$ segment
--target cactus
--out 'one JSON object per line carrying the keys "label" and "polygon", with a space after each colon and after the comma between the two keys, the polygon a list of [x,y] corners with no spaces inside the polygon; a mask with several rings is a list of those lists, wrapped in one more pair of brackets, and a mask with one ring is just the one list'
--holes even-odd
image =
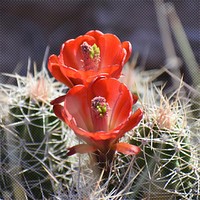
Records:
{"label": "cactus", "polygon": [[[130,134],[130,143],[141,147],[142,151],[133,164],[133,170],[135,175],[133,183],[129,192],[133,191],[131,197],[133,199],[192,199],[197,200],[200,194],[199,190],[200,186],[200,161],[199,142],[200,134],[199,130],[200,128],[199,119],[192,115],[193,112],[198,110],[194,110],[190,107],[194,103],[192,99],[186,98],[182,92],[184,84],[181,79],[179,88],[173,88],[173,92],[171,95],[165,96],[163,91],[165,87],[163,83],[155,81],[157,77],[165,71],[165,69],[146,71],[140,71],[138,74],[138,69],[134,70],[133,71],[136,61],[133,60],[132,64],[127,66],[124,70],[124,74],[123,81],[129,85],[131,91],[138,94],[140,98],[139,102],[143,107],[145,114],[143,120],[135,131],[135,134]],[[199,93],[190,88],[193,93]]]}
{"label": "cactus", "polygon": [[[149,86],[148,82],[152,78],[147,78],[145,83],[137,82],[141,88],[139,93],[140,99],[138,103],[139,107],[143,106],[145,111],[145,115],[141,124],[123,138],[124,141],[140,146],[142,151],[140,155],[131,157],[120,154],[116,155],[112,163],[112,169],[107,179],[102,179],[103,175],[97,178],[95,173],[91,169],[91,163],[88,163],[88,157],[84,155],[77,155],[70,157],[66,157],[66,147],[73,146],[72,143],[77,144],[74,134],[70,134],[70,130],[59,120],[54,115],[49,101],[66,93],[66,88],[49,77],[47,72],[44,67],[41,72],[36,72],[33,77],[29,72],[25,78],[18,75],[10,75],[17,79],[17,85],[0,85],[1,96],[0,125],[0,137],[1,135],[0,156],[1,167],[0,176],[0,197],[14,199],[92,199],[129,199],[133,200],[142,199],[186,199],[197,200],[199,195],[200,181],[199,171],[200,167],[199,159],[200,155],[199,142],[199,137],[200,123],[199,119],[188,119],[190,104],[181,101],[179,95],[179,91],[175,92],[176,98],[164,98],[162,92],[155,87]],[[144,89],[146,85],[149,89]]]}
{"label": "cactus", "polygon": [[7,98],[11,100],[11,102],[4,102],[3,106],[7,105],[8,106],[6,118],[2,113],[1,122],[1,135],[3,136],[1,147],[1,161],[3,168],[3,173],[1,176],[2,181],[1,182],[2,193],[0,195],[6,198],[9,193],[9,198],[18,199],[40,199],[47,198],[67,188],[67,184],[69,180],[67,172],[69,171],[70,165],[66,158],[66,145],[67,139],[65,134],[68,130],[63,125],[54,115],[49,101],[55,97],[55,95],[62,95],[63,88],[58,84],[54,84],[52,79],[50,79],[45,68],[40,72],[35,74],[34,77],[28,72],[27,77],[15,76],[17,80],[17,86],[11,85],[2,85],[1,90]]}
{"label": "cactus", "polygon": [[139,156],[134,164],[134,168],[141,172],[136,180],[135,184],[140,183],[136,187],[137,192],[135,194],[135,199],[140,199],[145,197],[149,199],[197,199],[199,194],[199,162],[198,164],[199,157],[198,146],[192,143],[193,132],[191,130],[191,126],[187,125],[186,110],[186,106],[183,106],[178,96],[175,100],[165,98],[159,91],[160,105],[153,103],[145,105],[146,114],[143,121],[138,129],[137,136],[131,139],[131,143],[141,146],[142,152],[140,156]]}

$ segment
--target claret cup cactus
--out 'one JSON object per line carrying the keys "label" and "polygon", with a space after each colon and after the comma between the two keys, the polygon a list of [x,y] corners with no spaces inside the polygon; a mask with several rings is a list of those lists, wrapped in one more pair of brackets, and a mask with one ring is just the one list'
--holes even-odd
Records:
{"label": "claret cup cactus", "polygon": [[179,90],[175,91],[170,97],[165,96],[162,91],[152,83],[149,72],[140,72],[136,75],[137,70],[128,66],[128,61],[132,52],[132,47],[129,41],[121,42],[117,36],[95,30],[92,30],[81,36],[64,42],[59,55],[45,55],[42,71],[37,71],[34,64],[34,74],[30,73],[31,62],[29,61],[27,76],[4,74],[15,80],[15,84],[0,84],[0,132],[1,136],[0,157],[1,168],[0,173],[0,199],[64,199],[129,199],[133,200],[148,199],[186,199],[197,200],[199,196],[200,181],[199,170],[199,159],[200,155],[199,144],[200,121],[192,116],[191,101],[180,97]]}

